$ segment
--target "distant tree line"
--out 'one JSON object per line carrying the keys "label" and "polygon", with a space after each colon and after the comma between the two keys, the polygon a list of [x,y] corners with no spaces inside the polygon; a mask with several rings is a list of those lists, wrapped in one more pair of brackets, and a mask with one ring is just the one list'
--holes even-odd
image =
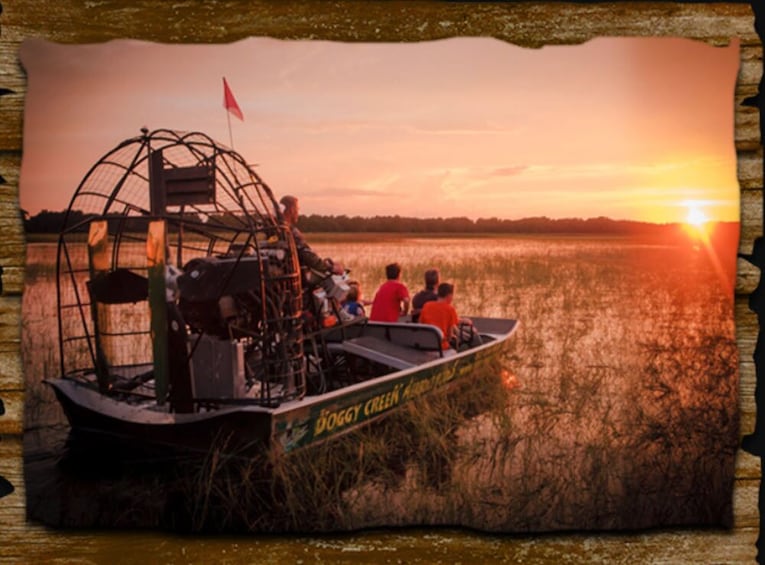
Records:
{"label": "distant tree line", "polygon": [[398,216],[379,216],[369,217],[338,215],[314,215],[305,216],[300,218],[300,229],[305,232],[350,232],[437,233],[566,233],[593,234],[633,234],[651,232],[669,227],[645,222],[618,220],[602,217],[585,219],[579,218],[553,219],[546,217],[533,217],[514,220],[493,217],[473,220],[466,217],[430,218],[417,218]]}
{"label": "distant tree line", "polygon": [[[655,224],[644,222],[611,219],[606,217],[553,219],[546,217],[533,217],[514,220],[495,218],[483,218],[472,220],[466,217],[430,218],[417,218],[401,216],[378,216],[370,217],[339,215],[311,215],[301,217],[299,226],[303,232],[372,232],[395,233],[507,233],[528,234],[551,233],[632,235],[661,232],[676,229],[677,224]],[[61,231],[66,212],[43,211],[33,216],[24,215],[24,226],[27,233],[57,233]],[[133,217],[122,228],[134,231],[145,230],[149,218]],[[68,222],[69,227],[86,221],[90,216],[74,209],[70,214]],[[208,220],[220,225],[242,225],[235,217],[216,216]],[[109,222],[126,221],[115,216]]]}
{"label": "distant tree line", "polygon": [[[29,216],[26,212],[22,211],[24,228],[27,233],[57,233],[61,231],[64,222],[65,212],[57,212],[44,210],[33,216]],[[72,219],[76,219],[83,222],[86,218],[86,215],[78,211],[72,211]]]}

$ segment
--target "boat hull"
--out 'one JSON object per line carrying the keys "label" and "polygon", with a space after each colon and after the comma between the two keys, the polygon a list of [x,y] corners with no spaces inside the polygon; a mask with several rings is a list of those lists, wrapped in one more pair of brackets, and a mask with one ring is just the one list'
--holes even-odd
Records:
{"label": "boat hull", "polygon": [[116,442],[130,448],[163,448],[207,452],[212,445],[229,445],[233,449],[261,448],[268,444],[271,416],[268,412],[239,407],[233,407],[202,415],[191,415],[187,418],[170,417],[160,420],[146,417],[145,410],[118,411],[99,394],[85,385],[69,379],[58,379],[47,382],[52,386],[70,424],[73,434],[79,439],[100,442]]}
{"label": "boat hull", "polygon": [[420,365],[400,370],[334,391],[287,402],[272,408],[251,404],[231,405],[199,413],[171,413],[148,402],[132,405],[101,394],[88,383],[72,379],[58,379],[47,381],[54,389],[73,430],[79,434],[126,442],[207,451],[212,446],[228,446],[232,449],[262,448],[269,446],[287,452],[328,440],[351,431],[389,414],[406,403],[476,377],[481,366],[499,352],[516,327],[514,323],[501,334],[493,335],[488,343],[447,357],[439,357]]}

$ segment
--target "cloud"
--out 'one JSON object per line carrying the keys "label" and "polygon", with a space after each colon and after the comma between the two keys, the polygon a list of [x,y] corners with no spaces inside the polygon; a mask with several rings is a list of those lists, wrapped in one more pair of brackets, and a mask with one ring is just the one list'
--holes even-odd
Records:
{"label": "cloud", "polygon": [[311,198],[323,199],[327,197],[332,197],[351,198],[355,197],[370,198],[387,198],[399,196],[402,194],[393,191],[381,189],[379,190],[372,190],[360,188],[338,187],[326,187],[321,189],[321,194],[311,195]]}
{"label": "cloud", "polygon": [[490,174],[490,176],[497,177],[504,177],[515,176],[519,175],[530,168],[526,165],[515,165],[513,166],[509,166],[497,168],[493,170]]}

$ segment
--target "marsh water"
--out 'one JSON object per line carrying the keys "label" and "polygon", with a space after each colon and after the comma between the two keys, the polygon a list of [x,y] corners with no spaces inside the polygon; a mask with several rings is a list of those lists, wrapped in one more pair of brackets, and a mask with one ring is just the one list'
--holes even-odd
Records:
{"label": "marsh water", "polygon": [[[156,528],[166,531],[317,533],[397,526],[464,526],[482,531],[515,533],[697,525],[727,526],[732,521],[731,493],[738,436],[737,403],[737,362],[733,318],[734,238],[710,240],[678,231],[673,237],[537,236],[412,236],[369,234],[308,237],[315,250],[348,266],[368,300],[384,278],[384,264],[397,260],[404,268],[402,279],[413,293],[422,286],[422,272],[438,266],[442,279],[456,284],[455,306],[461,315],[512,317],[522,323],[490,373],[476,376],[476,385],[456,396],[425,402],[315,452],[299,455],[280,469],[278,493],[263,494],[252,482],[260,467],[236,462],[211,468],[209,460],[190,467],[173,459],[109,457],[67,442],[68,426],[50,391],[39,382],[58,373],[55,307],[55,244],[28,245],[28,275],[23,302],[23,351],[27,379],[25,466],[28,514],[44,524],[79,527]],[[356,562],[402,559],[410,547],[433,547],[433,562],[441,548],[471,547],[474,555],[498,556],[508,539],[450,530],[350,534],[336,538],[309,537],[212,539],[200,540],[137,534],[142,546],[177,556],[188,550],[204,561],[204,546],[220,559],[220,550],[234,551],[225,560],[253,560],[253,551],[292,560],[321,557],[337,561],[353,552]]]}

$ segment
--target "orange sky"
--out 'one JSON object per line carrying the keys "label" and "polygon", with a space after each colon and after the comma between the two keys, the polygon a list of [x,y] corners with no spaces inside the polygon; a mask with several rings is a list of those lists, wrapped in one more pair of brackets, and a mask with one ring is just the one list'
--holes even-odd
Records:
{"label": "orange sky", "polygon": [[226,145],[229,139],[220,78],[225,75],[246,118],[242,123],[232,116],[234,145],[277,193],[300,196],[302,213],[363,215],[452,216],[517,218],[543,215],[556,218],[604,216],[660,222],[685,220],[691,200],[713,220],[739,220],[739,207],[733,132],[733,95],[739,55],[738,42],[722,49],[684,39],[598,39],[582,45],[526,50],[494,39],[462,38],[414,44],[353,44],[256,38],[229,45],[170,46],[129,41],[71,47],[31,39],[23,44],[20,55],[28,77],[20,199],[22,208],[34,214],[42,209],[63,210],[89,167],[121,141],[139,134],[140,127],[203,131]]}

